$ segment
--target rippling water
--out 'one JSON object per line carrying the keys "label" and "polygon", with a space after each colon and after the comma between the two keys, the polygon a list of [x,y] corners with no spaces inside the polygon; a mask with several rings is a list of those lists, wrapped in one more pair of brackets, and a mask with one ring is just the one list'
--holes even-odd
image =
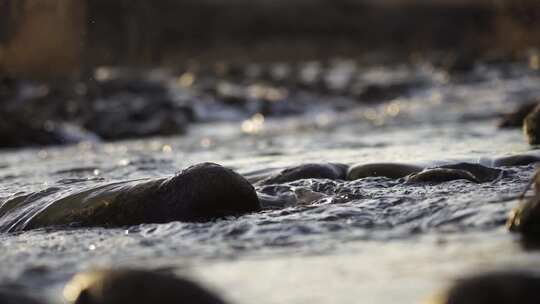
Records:
{"label": "rippling water", "polygon": [[[292,202],[284,208],[268,209],[260,213],[208,223],[186,223],[148,224],[120,229],[84,228],[43,229],[0,234],[0,284],[45,293],[55,301],[60,301],[60,289],[68,278],[77,271],[91,267],[130,266],[170,269],[202,280],[235,303],[295,303],[417,303],[456,276],[487,269],[539,267],[540,258],[523,248],[517,238],[503,229],[506,217],[535,170],[534,165],[518,167],[505,167],[503,177],[491,183],[477,184],[462,180],[433,184],[407,184],[402,181],[378,177],[353,181],[301,180],[277,186],[256,186],[260,194],[277,195]],[[517,64],[503,67],[482,67],[462,79],[450,79],[432,70],[385,67],[366,71],[363,76],[383,81],[395,77],[419,79],[429,82],[409,96],[374,105],[360,105],[345,112],[322,106],[296,117],[248,120],[257,128],[245,128],[246,122],[214,122],[194,126],[187,136],[107,143],[85,143],[72,147],[3,151],[0,160],[0,227],[10,227],[8,204],[19,204],[18,220],[22,220],[60,198],[89,189],[124,181],[167,176],[189,165],[204,161],[216,162],[233,168],[249,178],[289,166],[309,162],[339,162],[348,164],[378,162],[404,162],[426,166],[464,161],[490,166],[496,157],[521,153],[540,154],[527,145],[518,130],[497,130],[497,117],[532,97],[540,96],[539,74]],[[298,204],[307,197],[310,204]]]}

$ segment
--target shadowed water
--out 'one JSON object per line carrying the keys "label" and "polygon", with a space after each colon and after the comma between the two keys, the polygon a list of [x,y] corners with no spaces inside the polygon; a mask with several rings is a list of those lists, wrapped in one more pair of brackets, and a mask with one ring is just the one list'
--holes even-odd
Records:
{"label": "shadowed water", "polygon": [[236,303],[250,303],[255,297],[263,303],[345,303],[362,298],[368,303],[416,303],[455,276],[484,269],[504,267],[535,267],[540,265],[540,259],[521,248],[516,238],[504,230],[505,220],[535,170],[535,165],[503,167],[501,177],[485,183],[457,180],[440,183],[407,183],[405,179],[370,177],[352,181],[309,179],[270,185],[256,184],[256,190],[266,203],[262,212],[205,223],[185,223],[149,224],[115,229],[63,227],[52,227],[20,232],[35,216],[59,216],[69,208],[77,207],[145,180],[166,177],[189,165],[205,161],[213,161],[232,168],[252,181],[290,166],[314,162],[337,162],[346,164],[392,162],[415,164],[423,167],[462,162],[491,166],[502,156],[524,153],[540,155],[526,144],[520,131],[496,129],[498,116],[531,97],[540,95],[537,73],[519,65],[507,67],[480,67],[465,79],[442,79],[436,71],[417,69],[380,68],[367,71],[362,75],[383,81],[391,77],[428,78],[431,84],[415,90],[410,96],[392,99],[383,103],[357,106],[345,112],[337,112],[329,106],[294,117],[257,120],[260,128],[243,129],[244,122],[213,122],[194,126],[187,136],[101,144],[91,143],[62,148],[34,149],[2,152],[0,160],[0,222],[2,254],[0,258],[0,285],[12,285],[31,290],[46,290],[49,297],[58,300],[61,286],[74,272],[94,266],[141,266],[154,269],[165,268],[193,276],[209,284]]}

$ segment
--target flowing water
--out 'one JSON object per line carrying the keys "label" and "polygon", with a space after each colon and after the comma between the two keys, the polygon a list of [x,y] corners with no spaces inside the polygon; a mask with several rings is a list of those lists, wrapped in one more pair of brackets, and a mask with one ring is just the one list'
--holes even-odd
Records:
{"label": "flowing water", "polygon": [[[463,180],[434,184],[408,184],[401,180],[374,177],[351,181],[306,179],[280,185],[255,187],[259,193],[290,202],[281,208],[269,208],[259,213],[205,223],[185,223],[149,224],[115,229],[63,227],[38,229],[22,232],[15,228],[62,198],[92,189],[113,189],[120,182],[168,176],[189,165],[205,161],[216,162],[232,168],[252,180],[265,173],[308,162],[339,162],[348,164],[382,162],[412,163],[427,166],[466,161],[491,166],[497,157],[523,153],[540,155],[529,147],[518,130],[501,130],[496,127],[499,115],[540,94],[540,74],[520,64],[500,66],[480,66],[467,76],[455,78],[425,67],[376,67],[363,72],[364,77],[382,82],[398,77],[427,82],[408,95],[377,104],[361,104],[339,111],[319,100],[301,115],[271,118],[258,115],[243,121],[214,120],[192,126],[188,135],[108,143],[83,143],[75,146],[5,151],[0,154],[0,241],[0,285],[46,296],[56,303],[62,303],[61,291],[64,284],[77,271],[97,267],[139,267],[170,270],[201,281],[234,303],[418,303],[456,277],[491,269],[532,269],[540,266],[540,258],[504,228],[506,218],[535,170],[535,166],[503,167],[504,174],[493,182],[478,184]],[[215,110],[207,116],[232,115],[223,109]]]}

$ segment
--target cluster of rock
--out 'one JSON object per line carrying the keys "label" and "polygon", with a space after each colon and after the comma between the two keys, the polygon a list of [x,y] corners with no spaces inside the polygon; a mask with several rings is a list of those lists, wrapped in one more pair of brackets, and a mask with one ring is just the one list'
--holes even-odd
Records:
{"label": "cluster of rock", "polygon": [[[109,199],[96,198],[99,204],[87,204],[85,208],[75,209],[56,215],[47,214],[35,217],[25,229],[57,225],[71,225],[113,227],[150,223],[161,223],[173,221],[197,222],[214,220],[227,216],[237,216],[274,207],[273,203],[257,193],[252,183],[258,186],[282,184],[304,179],[353,180],[375,176],[399,179],[406,183],[438,183],[459,179],[475,183],[483,183],[495,181],[503,175],[505,166],[526,165],[539,162],[540,158],[532,155],[518,155],[495,159],[493,168],[471,163],[460,163],[428,168],[414,165],[393,163],[360,164],[351,166],[337,163],[320,163],[306,164],[289,168],[249,180],[229,169],[213,163],[204,163],[190,167],[172,177],[150,180],[127,187],[120,188],[117,193],[107,195]],[[85,304],[141,303],[174,303],[187,298],[191,299],[190,303],[225,303],[220,299],[191,282],[168,275],[138,270],[111,270],[80,273],[66,286],[64,294],[70,303]],[[534,292],[540,285],[539,277],[526,273],[496,273],[472,277],[457,282],[455,286],[431,302],[440,304],[495,303],[534,303]],[[509,229],[533,237],[540,233],[539,188],[540,190],[539,172],[534,178],[535,194],[521,203],[508,220]],[[33,300],[0,291],[1,303],[40,303]]]}
{"label": "cluster of rock", "polygon": [[81,82],[73,81],[51,81],[46,84],[19,80],[0,76],[0,113],[5,119],[0,123],[2,139],[0,147],[17,147],[68,144],[84,140],[112,140],[184,134],[191,122],[225,119],[242,119],[258,114],[273,117],[302,114],[317,108],[322,108],[343,111],[362,104],[390,101],[396,98],[412,96],[417,90],[430,86],[430,81],[421,77],[386,79],[382,82],[364,79],[363,70],[358,62],[352,60],[288,63],[223,63],[203,65],[197,64],[189,65],[177,70],[139,70],[124,68],[97,68],[92,79]]}
{"label": "cluster of rock", "polygon": [[[145,223],[163,223],[175,221],[194,222],[210,221],[228,216],[240,215],[280,206],[280,203],[256,191],[255,187],[261,187],[284,184],[305,179],[354,180],[370,177],[384,177],[397,180],[406,184],[431,183],[440,183],[456,180],[466,180],[472,183],[486,183],[496,181],[505,175],[505,166],[517,166],[540,162],[540,157],[532,155],[517,155],[495,159],[494,168],[472,163],[459,163],[427,167],[397,163],[376,163],[349,165],[337,163],[312,163],[292,167],[279,171],[244,177],[229,169],[213,163],[204,163],[192,166],[171,177],[151,179],[145,181],[127,182],[122,186],[116,186],[106,190],[102,187],[91,189],[62,198],[32,217],[21,226],[3,223],[0,228],[6,231],[17,231],[52,226],[88,226],[117,227],[135,225]],[[537,212],[529,211],[536,208],[536,198],[532,202],[515,214],[512,226],[512,230],[529,231],[535,227]],[[306,194],[303,203],[312,203],[318,196]],[[16,210],[17,204],[12,204]]]}
{"label": "cluster of rock", "polygon": [[124,77],[99,80],[85,83],[72,83],[40,84],[4,79],[0,85],[0,114],[3,118],[0,124],[0,147],[9,148],[77,143],[81,141],[114,140],[152,136],[181,134],[185,132],[188,124],[193,118],[193,110],[189,107],[178,103],[169,95],[166,83],[145,79]]}

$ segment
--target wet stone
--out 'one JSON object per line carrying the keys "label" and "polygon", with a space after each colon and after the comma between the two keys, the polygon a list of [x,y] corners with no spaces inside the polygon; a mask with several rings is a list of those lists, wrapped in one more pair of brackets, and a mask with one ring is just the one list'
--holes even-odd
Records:
{"label": "wet stone", "polygon": [[368,177],[385,177],[393,179],[397,179],[402,178],[408,175],[419,172],[423,170],[423,168],[419,166],[405,164],[395,163],[375,163],[371,164],[358,164],[350,167],[347,174],[347,180],[355,180]]}
{"label": "wet stone", "polygon": [[507,226],[510,231],[514,232],[518,232],[526,236],[532,237],[536,237],[536,238],[540,236],[540,197],[537,193],[535,196],[521,201],[516,208],[513,209],[511,213],[507,222]]}
{"label": "wet stone", "polygon": [[[256,193],[252,185],[241,176],[233,171],[213,163],[203,163],[188,168],[170,178],[152,180],[114,190],[110,193],[101,194],[99,189],[95,189],[96,195],[90,194],[81,198],[74,197],[72,202],[68,202],[70,206],[86,206],[68,210],[54,211],[54,204],[48,207],[52,210],[37,215],[23,228],[28,229],[56,225],[98,226],[111,227],[134,225],[145,223],[163,223],[175,221],[194,222],[200,222],[213,220],[228,216],[240,215],[261,210],[260,204]],[[93,204],[88,202],[89,197],[94,200]]]}
{"label": "wet stone", "polygon": [[407,177],[406,182],[409,183],[441,183],[461,179],[470,181],[476,183],[480,183],[480,181],[471,173],[467,171],[458,169],[436,168],[428,169],[421,172],[413,174]]}
{"label": "wet stone", "polygon": [[494,166],[498,167],[511,166],[524,166],[540,162],[540,157],[532,155],[528,155],[524,154],[526,155],[515,155],[504,157],[497,158],[494,162]]}
{"label": "wet stone", "polygon": [[529,304],[538,303],[538,291],[540,288],[540,276],[531,273],[519,272],[502,272],[498,273],[490,273],[478,275],[459,280],[445,293],[438,298],[427,303],[434,304],[512,304],[516,303],[525,304]]}
{"label": "wet stone", "polygon": [[335,180],[339,179],[343,180],[346,178],[347,166],[343,164],[333,163],[323,163],[321,164],[304,164],[299,166],[288,168],[259,182],[258,184],[268,185],[271,184],[279,184],[291,182],[304,179],[326,179]]}
{"label": "wet stone", "polygon": [[510,231],[522,233],[524,235],[529,236],[536,237],[540,236],[540,208],[538,196],[521,202],[519,204],[511,213],[507,223],[507,226]]}
{"label": "wet stone", "polygon": [[516,207],[512,211],[507,221],[507,226],[510,231],[514,232],[518,232],[525,236],[537,239],[540,235],[540,170],[537,170],[529,185],[534,185],[534,194],[532,197],[522,198]]}
{"label": "wet stone", "polygon": [[490,182],[495,180],[499,178],[503,172],[501,169],[492,168],[477,164],[469,163],[456,163],[458,164],[453,164],[440,166],[440,168],[451,169],[464,170],[470,173],[481,183]]}
{"label": "wet stone", "polygon": [[523,126],[523,131],[529,144],[534,145],[540,144],[540,105],[537,105],[532,112],[527,115],[524,121]]}
{"label": "wet stone", "polygon": [[77,274],[64,288],[64,296],[68,303],[77,304],[117,304],[121,303],[142,304],[160,303],[165,304],[191,303],[196,304],[224,304],[225,302],[211,292],[192,282],[185,279],[166,274],[154,272],[138,270],[106,270],[102,271],[90,271]]}
{"label": "wet stone", "polygon": [[520,106],[512,112],[504,115],[499,122],[499,128],[521,128],[525,119],[529,113],[531,113],[538,104],[538,101],[533,102],[529,102]]}
{"label": "wet stone", "polygon": [[483,166],[478,164],[468,163],[459,163],[455,164],[444,165],[434,168],[429,168],[421,172],[413,174],[407,177],[407,183],[421,183],[423,182],[439,183],[462,179],[477,183],[482,183],[491,182],[501,177],[503,170]]}

